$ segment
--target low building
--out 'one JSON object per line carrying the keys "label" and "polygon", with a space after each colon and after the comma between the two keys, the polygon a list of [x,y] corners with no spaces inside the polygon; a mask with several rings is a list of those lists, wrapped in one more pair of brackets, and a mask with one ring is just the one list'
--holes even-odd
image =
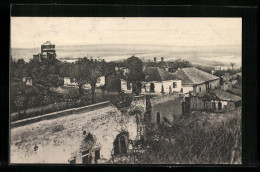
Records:
{"label": "low building", "polygon": [[182,85],[183,93],[187,94],[191,91],[196,92],[204,92],[204,91],[218,88],[220,85],[220,81],[219,77],[213,75],[198,69],[192,67],[190,68],[185,68],[177,70],[174,74],[179,78],[182,80]]}
{"label": "low building", "polygon": [[167,94],[175,92],[179,92],[182,91],[182,83],[180,79],[179,79],[173,74],[164,70],[164,69],[156,67],[149,67],[144,69],[145,79],[145,80],[139,83],[131,83],[125,79],[121,79],[121,89],[125,92],[130,93],[136,90],[133,89],[138,89],[139,93],[146,94],[160,94],[162,93]]}
{"label": "low building", "polygon": [[210,92],[198,93],[194,96],[190,96],[188,99],[189,104],[191,112],[193,110],[203,110],[220,111],[218,112],[233,110],[237,107],[241,106],[241,97],[235,95],[221,89],[211,90]]}
{"label": "low building", "polygon": [[151,107],[149,112],[151,113],[151,123],[154,123],[159,124],[164,122],[165,123],[170,123],[174,122],[174,120],[178,119],[183,113],[183,103],[184,99],[178,95],[168,95],[160,98],[158,97],[153,98],[153,100],[150,100],[151,104]]}
{"label": "low building", "polygon": [[178,77],[171,73],[164,70],[164,69],[156,67],[149,67],[144,70],[145,76],[145,80],[143,83],[143,87],[142,92],[151,93],[165,93],[180,92],[182,88],[182,82]]}

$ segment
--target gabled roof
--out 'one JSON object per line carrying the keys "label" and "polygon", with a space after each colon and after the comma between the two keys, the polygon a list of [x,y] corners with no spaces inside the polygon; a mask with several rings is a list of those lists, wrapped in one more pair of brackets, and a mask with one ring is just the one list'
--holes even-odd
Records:
{"label": "gabled roof", "polygon": [[149,67],[144,70],[145,77],[145,81],[161,81],[174,80],[178,80],[178,77],[175,75],[169,72],[168,72],[161,68],[155,67]]}
{"label": "gabled roof", "polygon": [[183,86],[184,85],[194,85],[203,83],[209,81],[218,79],[219,77],[213,75],[205,72],[201,70],[197,69],[193,67],[189,68],[185,68],[177,70],[174,74],[179,78],[181,78]]}

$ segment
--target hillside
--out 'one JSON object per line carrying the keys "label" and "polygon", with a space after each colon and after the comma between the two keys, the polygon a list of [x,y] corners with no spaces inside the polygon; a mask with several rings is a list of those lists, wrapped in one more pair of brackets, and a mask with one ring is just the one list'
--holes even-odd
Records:
{"label": "hillside", "polygon": [[[241,66],[241,46],[226,46],[204,47],[188,47],[157,45],[108,45],[82,45],[60,46],[57,45],[56,48],[57,58],[60,60],[64,60],[71,61],[76,58],[81,57],[90,57],[97,58],[99,57],[108,61],[114,61],[127,58],[133,55],[135,55],[145,60],[153,60],[153,57],[157,57],[158,61],[162,56],[166,61],[178,59],[183,59],[188,60],[194,63],[202,63],[208,65],[214,65],[218,64],[229,65],[233,61],[237,67]],[[39,48],[12,48],[11,53],[14,59],[22,58],[28,61],[32,58],[32,55],[40,52],[40,45]]]}

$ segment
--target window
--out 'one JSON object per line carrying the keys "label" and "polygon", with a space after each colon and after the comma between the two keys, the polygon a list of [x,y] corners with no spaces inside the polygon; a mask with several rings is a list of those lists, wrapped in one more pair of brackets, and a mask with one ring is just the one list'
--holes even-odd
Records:
{"label": "window", "polygon": [[150,92],[154,92],[154,90],[155,86],[154,83],[150,83]]}
{"label": "window", "polygon": [[216,103],[214,102],[212,102],[212,109],[215,110],[216,108]]}
{"label": "window", "polygon": [[95,163],[99,158],[100,160],[100,150],[99,147],[96,151],[95,149]]}
{"label": "window", "polygon": [[173,88],[177,88],[177,83],[175,82],[173,82]]}
{"label": "window", "polygon": [[131,90],[131,86],[129,81],[127,81],[127,90]]}
{"label": "window", "polygon": [[93,157],[89,154],[89,150],[85,150],[87,151],[83,151],[82,154],[82,163],[85,164],[91,164],[92,158]]}
{"label": "window", "polygon": [[222,103],[220,101],[218,104],[218,110],[222,110]]}
{"label": "window", "polygon": [[160,112],[157,112],[157,124],[160,124]]}
{"label": "window", "polygon": [[201,92],[201,87],[199,87],[199,92]]}

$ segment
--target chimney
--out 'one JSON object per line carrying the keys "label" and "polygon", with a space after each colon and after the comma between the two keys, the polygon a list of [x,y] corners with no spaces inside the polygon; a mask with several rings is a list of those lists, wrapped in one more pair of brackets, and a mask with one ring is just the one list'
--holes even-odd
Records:
{"label": "chimney", "polygon": [[154,57],[154,62],[156,62],[156,57]]}
{"label": "chimney", "polygon": [[164,58],[165,57],[161,57],[161,62],[163,62]]}

